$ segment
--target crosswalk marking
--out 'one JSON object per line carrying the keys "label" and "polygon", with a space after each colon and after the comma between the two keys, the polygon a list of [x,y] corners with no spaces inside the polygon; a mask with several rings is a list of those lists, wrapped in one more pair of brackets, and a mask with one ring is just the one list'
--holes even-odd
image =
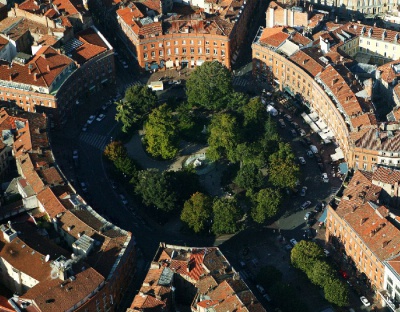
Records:
{"label": "crosswalk marking", "polygon": [[340,188],[338,187],[331,187],[331,192],[332,194],[336,194],[337,192],[337,190],[338,192]]}
{"label": "crosswalk marking", "polygon": [[109,138],[106,136],[93,133],[81,133],[79,137],[80,141],[82,141],[94,147],[103,151],[105,148],[108,142]]}

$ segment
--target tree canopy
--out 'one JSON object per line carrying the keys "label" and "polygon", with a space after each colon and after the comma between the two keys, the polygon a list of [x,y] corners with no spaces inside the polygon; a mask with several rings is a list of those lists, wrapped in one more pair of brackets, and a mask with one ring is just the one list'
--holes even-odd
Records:
{"label": "tree canopy", "polygon": [[348,305],[349,301],[349,293],[348,288],[343,282],[336,278],[334,279],[327,280],[324,286],[324,293],[325,297],[328,301],[341,307]]}
{"label": "tree canopy", "polygon": [[323,249],[320,246],[313,242],[303,240],[294,246],[291,252],[291,261],[293,266],[301,270],[307,274],[312,271],[315,261],[323,259],[324,255]]}
{"label": "tree canopy", "polygon": [[259,191],[255,197],[255,201],[256,203],[252,210],[251,215],[254,221],[258,223],[263,223],[266,219],[274,216],[278,213],[281,202],[281,195],[279,190],[274,189],[270,188],[266,188]]}
{"label": "tree canopy", "polygon": [[107,158],[113,162],[120,158],[125,158],[127,155],[127,151],[124,145],[119,141],[114,141],[110,143],[105,147],[104,154]]}
{"label": "tree canopy", "polygon": [[205,62],[202,66],[198,66],[192,73],[186,83],[186,94],[189,105],[200,107],[210,110],[220,110],[226,108],[229,102],[229,98],[232,92],[232,79],[230,71],[222,64],[216,60],[211,62]]}
{"label": "tree canopy", "polygon": [[145,134],[144,138],[147,152],[156,157],[160,157],[163,159],[171,159],[176,156],[178,151],[177,128],[170,109],[169,109],[165,103],[159,107],[153,110],[149,116],[148,120],[145,125]]}
{"label": "tree canopy", "polygon": [[131,127],[138,122],[143,119],[144,115],[148,114],[157,104],[158,99],[154,91],[153,91],[145,85],[141,86],[136,85],[131,87],[126,90],[124,99],[116,103],[117,107],[116,120],[121,122],[123,124],[122,129],[124,132],[128,132]]}
{"label": "tree canopy", "polygon": [[166,211],[172,211],[175,207],[176,194],[172,192],[164,173],[163,175],[158,169],[152,168],[151,169],[143,170],[138,172],[137,182],[135,186],[135,192],[142,197],[143,203],[148,206],[152,205],[161,210]]}
{"label": "tree canopy", "polygon": [[207,156],[212,160],[218,160],[224,158],[232,159],[235,149],[238,143],[238,129],[236,119],[235,117],[227,113],[216,114],[212,119],[209,128],[209,136],[208,141],[209,147],[207,151]]}
{"label": "tree canopy", "polygon": [[241,112],[243,116],[243,122],[244,136],[246,137],[246,141],[253,141],[259,138],[260,134],[264,133],[259,129],[263,129],[267,117],[265,107],[261,102],[260,97],[256,97],[251,99],[248,103],[241,107]]}
{"label": "tree canopy", "polygon": [[252,191],[255,189],[262,187],[263,183],[263,176],[261,172],[258,168],[254,163],[249,163],[251,164],[244,164],[240,169],[234,181],[238,186],[244,189]]}
{"label": "tree canopy", "polygon": [[298,179],[300,171],[299,167],[294,161],[295,158],[293,153],[289,144],[281,142],[280,141],[278,151],[269,156],[269,161],[268,173],[269,175],[269,180],[271,184],[277,187],[282,188],[288,187],[289,188],[294,188]]}
{"label": "tree canopy", "polygon": [[240,217],[240,209],[237,204],[235,200],[221,199],[216,199],[213,204],[213,222],[212,229],[214,233],[218,235],[221,234],[229,234],[234,233],[238,230],[237,222]]}
{"label": "tree canopy", "polygon": [[181,215],[181,220],[187,224],[195,233],[198,233],[204,231],[207,225],[207,222],[210,220],[212,211],[212,199],[206,195],[198,192],[194,193],[190,199],[185,202]]}

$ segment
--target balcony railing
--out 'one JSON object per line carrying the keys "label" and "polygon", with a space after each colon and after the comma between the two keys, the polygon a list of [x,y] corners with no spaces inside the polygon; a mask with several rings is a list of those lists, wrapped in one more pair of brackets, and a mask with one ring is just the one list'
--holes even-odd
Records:
{"label": "balcony railing", "polygon": [[397,304],[391,299],[386,290],[382,289],[378,291],[378,292],[381,297],[386,303],[387,307],[391,309],[392,311],[396,312],[400,312],[400,308],[398,302]]}

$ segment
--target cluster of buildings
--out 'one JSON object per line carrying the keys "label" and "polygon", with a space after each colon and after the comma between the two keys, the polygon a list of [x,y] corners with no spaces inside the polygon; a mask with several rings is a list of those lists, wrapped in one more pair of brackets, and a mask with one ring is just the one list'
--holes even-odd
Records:
{"label": "cluster of buildings", "polygon": [[52,126],[58,126],[64,123],[75,107],[82,99],[94,92],[115,83],[115,74],[113,48],[93,24],[92,18],[86,2],[65,0],[51,1],[41,1],[27,0],[12,7],[6,16],[0,14],[0,101],[9,103],[20,107],[29,112],[44,112],[51,120]]}
{"label": "cluster of buildings", "polygon": [[217,247],[199,248],[170,245],[161,243],[152,261],[148,272],[139,291],[127,312],[152,311],[177,311],[186,309],[190,307],[191,311],[203,312],[208,311],[234,311],[265,312],[265,310],[245,283]]}
{"label": "cluster of buildings", "polygon": [[11,165],[10,158],[14,159],[19,176],[10,183],[2,199],[0,213],[0,282],[11,294],[1,293],[0,309],[7,311],[102,311],[117,310],[131,277],[135,271],[135,241],[131,233],[117,227],[102,217],[78,194],[61,173],[53,157],[48,136],[48,120],[44,114],[0,109],[1,148],[0,155],[0,168],[5,168]]}

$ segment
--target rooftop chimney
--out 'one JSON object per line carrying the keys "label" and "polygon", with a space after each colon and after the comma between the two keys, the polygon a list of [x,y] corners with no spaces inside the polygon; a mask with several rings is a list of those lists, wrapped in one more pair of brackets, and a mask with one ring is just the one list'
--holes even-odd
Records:
{"label": "rooftop chimney", "polygon": [[48,63],[47,67],[47,71],[50,72],[51,71],[50,66]]}
{"label": "rooftop chimney", "polygon": [[35,81],[37,81],[37,73],[35,73],[33,74],[34,80]]}

